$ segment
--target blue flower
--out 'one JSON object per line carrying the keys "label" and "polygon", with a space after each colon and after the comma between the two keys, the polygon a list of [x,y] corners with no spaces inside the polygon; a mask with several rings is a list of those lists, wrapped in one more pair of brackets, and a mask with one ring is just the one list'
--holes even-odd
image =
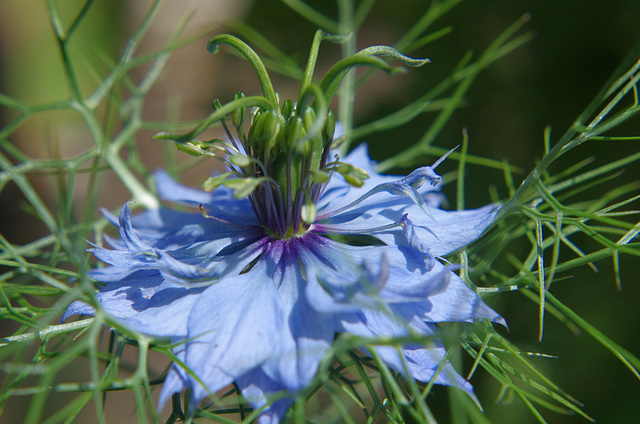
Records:
{"label": "blue flower", "polygon": [[[162,171],[155,172],[155,183],[161,199],[198,207],[201,212],[182,212],[170,209],[154,209],[132,216],[126,203],[117,218],[104,210],[104,215],[119,228],[120,240],[105,238],[111,248],[94,247],[91,251],[108,266],[91,271],[91,277],[106,284],[96,297],[103,308],[117,320],[137,332],[170,339],[179,362],[173,365],[164,383],[160,397],[160,406],[173,394],[191,388],[192,405],[234,382],[253,408],[263,408],[259,423],[278,423],[292,402],[292,396],[309,384],[338,332],[369,338],[420,335],[430,339],[430,344],[406,344],[399,350],[390,345],[368,346],[390,367],[409,378],[461,388],[473,396],[472,387],[447,363],[436,373],[444,361],[445,349],[437,337],[436,322],[505,321],[453,272],[458,268],[440,258],[475,240],[492,223],[498,207],[491,205],[476,210],[450,211],[441,210],[440,178],[430,166],[421,167],[404,177],[377,174],[363,144],[341,160],[332,149],[336,122],[326,106],[346,67],[362,64],[387,65],[375,56],[388,51],[381,47],[367,49],[326,74],[333,77],[317,86],[308,81],[297,104],[287,101],[280,107],[263,68],[249,48],[230,36],[217,36],[217,42],[237,43],[262,75],[264,97],[245,98],[240,92],[224,109],[220,104],[208,124],[231,112],[238,137],[232,137],[223,121],[228,140],[198,141],[195,137],[207,124],[184,136],[161,136],[178,140],[178,148],[191,154],[216,156],[228,166],[229,172],[209,179],[204,186],[209,192],[180,185]],[[73,315],[95,313],[90,306],[77,301],[68,308],[63,319]],[[257,108],[246,134],[243,125],[249,105]],[[269,403],[270,396],[283,391],[287,395]],[[312,106],[305,104],[315,96]]]}
{"label": "blue flower", "polygon": [[[440,180],[430,167],[420,168],[404,178],[376,174],[363,144],[344,159],[367,172],[370,178],[358,189],[335,177],[329,180],[318,200],[316,220],[305,233],[289,238],[275,238],[259,222],[247,198],[235,199],[232,190],[222,186],[210,193],[180,185],[160,170],[154,176],[161,198],[204,208],[207,216],[168,209],[149,210],[131,217],[127,203],[122,207],[119,218],[103,212],[119,228],[120,240],[107,239],[112,249],[92,248],[96,257],[110,266],[91,271],[91,277],[107,284],[97,296],[104,309],[122,323],[139,332],[159,337],[170,337],[177,356],[194,375],[174,364],[161,390],[161,406],[172,394],[191,387],[193,404],[235,381],[254,408],[265,406],[269,395],[285,389],[292,394],[308,385],[336,334],[345,332],[365,337],[421,335],[436,336],[435,323],[453,321],[470,322],[485,319],[503,322],[453,271],[455,266],[442,264],[439,258],[475,240],[492,223],[497,207],[490,205],[476,210],[446,211],[437,208],[441,196],[430,183],[419,192],[419,177],[434,184]],[[421,381],[430,382],[446,351],[436,339],[430,346],[405,345],[400,356],[393,346],[372,347],[391,368]],[[472,387],[447,364],[436,377],[436,383],[459,387],[471,393]],[[278,422],[291,403],[286,397],[265,408],[260,422]],[[370,234],[385,244],[356,246],[326,236]],[[64,316],[94,313],[89,306],[78,301],[71,305]]]}

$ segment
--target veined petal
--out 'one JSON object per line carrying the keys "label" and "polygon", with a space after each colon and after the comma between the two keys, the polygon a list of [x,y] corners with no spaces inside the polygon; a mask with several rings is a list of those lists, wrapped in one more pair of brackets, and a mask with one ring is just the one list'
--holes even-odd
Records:
{"label": "veined petal", "polygon": [[[368,208],[380,202],[380,194],[385,193],[406,197],[423,209],[427,207],[439,207],[443,198],[439,192],[441,177],[433,171],[431,167],[425,166],[415,170],[407,176],[398,176],[378,174],[375,169],[375,162],[370,159],[365,145],[361,144],[346,156],[344,160],[368,173],[369,177],[359,189],[350,186],[339,178],[333,178],[327,185],[319,204],[320,220],[341,213],[343,209],[349,210],[350,205]],[[424,184],[427,180],[431,184]]]}
{"label": "veined petal", "polygon": [[70,304],[61,318],[60,322],[66,321],[69,317],[77,315],[95,315],[95,310],[89,305],[81,301],[75,301]]}
{"label": "veined petal", "polygon": [[335,242],[325,238],[314,235],[309,235],[305,238],[312,248],[299,251],[299,257],[304,266],[307,277],[305,292],[307,302],[316,310],[327,314],[331,314],[357,311],[363,308],[376,308],[379,302],[378,295],[381,289],[372,283],[360,258],[369,255],[369,259],[380,258],[375,247],[357,247]]}
{"label": "veined petal", "polygon": [[[506,321],[496,312],[487,305],[477,293],[466,285],[456,273],[451,273],[449,283],[443,291],[429,297],[428,302],[418,302],[395,305],[396,309],[401,313],[405,315],[409,314],[419,316],[422,320],[430,322],[476,322],[484,319],[488,319],[501,325],[506,326]],[[438,268],[444,266],[438,263]]]}
{"label": "veined petal", "polygon": [[273,282],[278,288],[278,293],[282,301],[282,306],[286,315],[288,332],[282,332],[282,338],[278,343],[278,352],[261,367],[268,376],[277,381],[285,388],[295,392],[308,385],[316,373],[320,361],[331,344],[335,335],[336,324],[333,316],[316,311],[308,304],[304,294],[304,289],[307,283],[302,277],[298,264],[298,259],[301,251],[307,251],[310,247],[308,241],[296,240],[288,244],[283,243],[281,251],[276,252],[266,251],[264,260],[276,262],[278,266],[273,276]]}
{"label": "veined petal", "polygon": [[125,245],[129,250],[136,251],[147,251],[152,250],[152,247],[140,240],[133,230],[131,222],[131,213],[127,203],[125,203],[121,209],[119,217],[119,228],[120,236]]}
{"label": "veined petal", "polygon": [[[187,372],[175,363],[171,367],[171,368],[163,384],[158,403],[158,410],[161,410],[164,406],[169,398],[174,394],[191,387],[191,382],[187,375]],[[178,345],[172,349],[172,350],[177,359],[183,363],[185,362],[185,338],[173,337],[171,339],[171,343]],[[195,408],[201,399],[195,399],[192,394],[192,408]]]}
{"label": "veined petal", "polygon": [[348,316],[341,321],[344,331],[363,337],[373,338],[382,336],[391,337],[399,337],[408,336],[413,332],[425,336],[431,336],[435,338],[429,341],[427,346],[412,344],[403,345],[401,349],[386,345],[373,347],[388,366],[409,378],[413,378],[424,382],[428,382],[435,378],[435,383],[458,387],[470,393],[473,387],[458,374],[449,363],[446,363],[440,373],[436,374],[435,372],[442,362],[446,352],[442,344],[437,338],[433,325],[428,325],[419,320],[404,321],[388,311],[380,311],[368,310],[360,313]]}
{"label": "veined petal", "polygon": [[435,265],[426,268],[421,258],[417,256],[411,264],[397,248],[386,246],[352,246],[316,236],[313,248],[298,255],[304,264],[307,276],[306,297],[311,306],[320,311],[327,313],[353,312],[369,308],[376,309],[385,304],[417,302],[429,302],[426,298],[445,291],[453,274],[454,266],[445,267],[438,263],[438,269],[430,272]]}
{"label": "veined petal", "polygon": [[[428,208],[428,215],[419,206],[414,204],[408,199],[399,199],[395,196],[386,193],[377,195],[379,202],[374,206],[359,206],[355,209],[346,211],[338,215],[321,222],[321,226],[331,227],[334,233],[344,232],[369,234],[371,229],[384,227],[397,222],[399,226],[406,214],[412,226],[414,240],[430,248],[429,253],[437,257],[445,255],[477,239],[493,221],[498,209],[496,205],[488,205],[474,210],[452,211],[446,211],[435,208]],[[384,230],[373,234],[383,242],[389,245],[397,245],[397,230]]]}
{"label": "veined petal", "polygon": [[133,269],[156,268],[156,264],[158,255],[152,248],[145,252],[144,251],[130,250],[115,250],[100,248],[87,249],[94,254],[94,256],[104,262],[117,268],[133,270]]}
{"label": "veined petal", "polygon": [[187,324],[188,314],[183,313],[192,308],[199,295],[204,289],[203,287],[189,288],[164,281],[159,272],[143,271],[132,275],[120,282],[110,284],[96,296],[107,312],[119,321],[136,331],[146,334],[159,337],[182,336],[187,335]]}
{"label": "veined petal", "polygon": [[277,290],[271,280],[274,268],[260,259],[250,272],[238,275],[229,275],[218,283],[208,287],[198,298],[191,310],[188,323],[188,337],[192,340],[187,344],[186,363],[201,379],[206,385],[209,391],[214,392],[235,380],[250,370],[262,364],[276,352],[279,344],[288,330],[285,312]]}
{"label": "veined petal", "polygon": [[176,182],[165,170],[156,170],[153,175],[158,193],[162,199],[172,202],[178,202],[190,204],[196,207],[201,204],[211,204],[213,193],[208,193],[202,190],[188,187]]}

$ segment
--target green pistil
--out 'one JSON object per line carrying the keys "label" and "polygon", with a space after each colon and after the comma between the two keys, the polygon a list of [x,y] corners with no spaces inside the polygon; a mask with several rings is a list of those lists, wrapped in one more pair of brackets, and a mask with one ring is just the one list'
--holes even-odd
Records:
{"label": "green pistil", "polygon": [[[266,227],[273,237],[282,238],[290,238],[306,231],[310,222],[308,211],[315,211],[313,193],[319,193],[319,189],[313,189],[316,185],[326,183],[326,180],[316,181],[326,175],[324,170],[335,127],[335,120],[332,113],[322,110],[320,114],[311,106],[305,105],[302,110],[298,110],[292,101],[285,101],[281,110],[258,110],[254,116],[246,139],[245,150],[252,156],[252,161],[261,165],[243,168],[251,179],[267,178],[272,183],[263,185],[261,189],[253,192],[250,197],[260,221]],[[305,217],[301,216],[304,207]]]}

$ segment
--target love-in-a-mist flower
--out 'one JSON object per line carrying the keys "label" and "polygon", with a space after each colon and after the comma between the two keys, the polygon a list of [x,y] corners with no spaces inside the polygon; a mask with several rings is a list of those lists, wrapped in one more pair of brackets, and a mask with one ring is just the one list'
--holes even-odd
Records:
{"label": "love-in-a-mist flower", "polygon": [[[315,57],[322,33],[317,34],[299,99],[280,104],[260,59],[249,47],[231,35],[216,36],[209,45],[212,52],[220,42],[234,46],[249,59],[259,76],[264,96],[246,97],[240,93],[225,106],[215,102],[216,111],[189,135],[158,135],[176,141],[180,149],[192,154],[216,156],[225,162],[229,170],[204,182],[205,191],[180,185],[162,170],[155,173],[155,184],[162,199],[194,206],[193,213],[161,208],[132,216],[126,203],[117,217],[104,213],[119,229],[120,240],[106,239],[111,249],[96,247],[91,251],[108,266],[91,271],[91,277],[106,284],[96,296],[102,307],[117,320],[140,333],[171,339],[177,359],[164,383],[160,397],[161,406],[172,394],[191,388],[192,405],[234,382],[253,408],[263,408],[260,423],[278,423],[290,405],[294,394],[309,384],[337,333],[348,333],[367,338],[422,335],[428,344],[366,346],[390,367],[408,378],[458,387],[472,395],[472,388],[443,358],[446,352],[437,337],[436,322],[504,321],[453,272],[457,269],[439,258],[475,240],[492,222],[497,208],[491,205],[476,210],[450,211],[440,210],[439,177],[431,166],[420,167],[404,177],[377,174],[363,144],[343,158],[332,147],[336,121],[327,106],[341,79],[352,66],[366,65],[392,70],[379,56],[391,56],[413,66],[425,63],[401,55],[389,47],[372,47],[337,63],[317,85],[311,80]],[[222,121],[229,140],[198,141],[195,137],[213,123]],[[91,307],[78,301],[70,306],[64,316],[94,313]],[[222,119],[230,113],[237,135],[232,137]],[[270,394],[286,394],[269,403]],[[360,243],[347,242],[360,235]],[[254,109],[248,120],[247,107]]]}

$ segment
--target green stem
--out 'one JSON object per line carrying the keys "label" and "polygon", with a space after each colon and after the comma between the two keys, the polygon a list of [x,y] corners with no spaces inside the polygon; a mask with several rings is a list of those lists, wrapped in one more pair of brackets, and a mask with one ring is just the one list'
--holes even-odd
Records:
{"label": "green stem", "polygon": [[244,42],[237,37],[227,34],[221,34],[212,38],[207,45],[207,50],[212,54],[217,52],[219,44],[226,44],[238,50],[249,62],[254,69],[258,77],[264,96],[271,104],[273,109],[278,110],[279,106],[277,96],[264,64],[255,51]]}

